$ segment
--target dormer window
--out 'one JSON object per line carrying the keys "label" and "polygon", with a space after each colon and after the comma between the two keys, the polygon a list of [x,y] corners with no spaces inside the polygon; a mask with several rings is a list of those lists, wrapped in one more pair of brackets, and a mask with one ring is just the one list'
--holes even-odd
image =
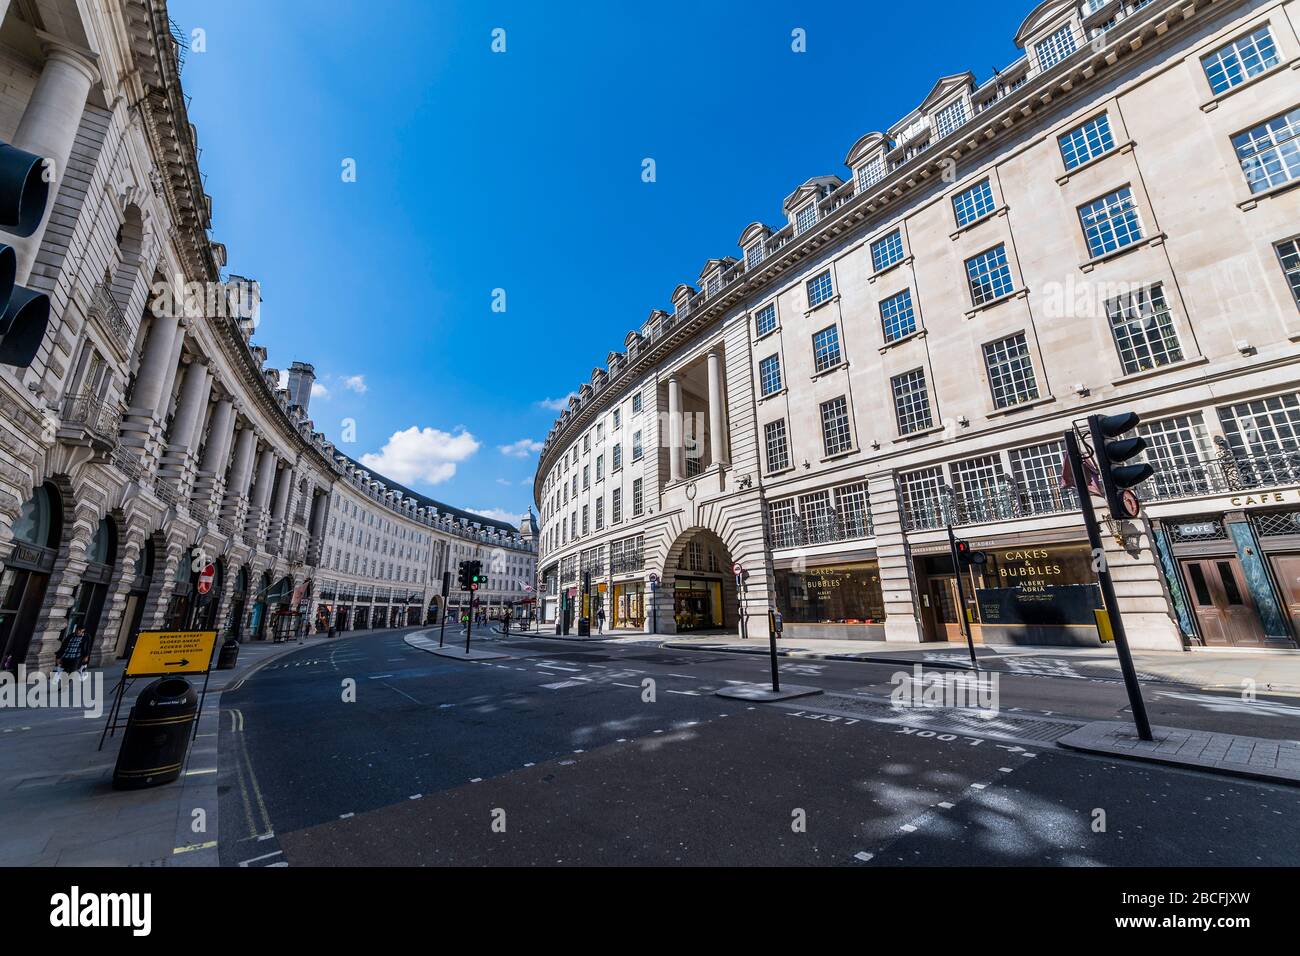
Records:
{"label": "dormer window", "polygon": [[817,221],[817,212],[816,203],[812,202],[800,209],[796,214],[794,223],[796,236],[802,234],[812,227]]}
{"label": "dormer window", "polygon": [[721,272],[716,272],[707,280],[706,288],[707,294],[711,296],[717,293],[721,287]]}
{"label": "dormer window", "polygon": [[1077,46],[1072,23],[1067,23],[1046,39],[1039,42],[1034,47],[1040,70],[1045,72],[1076,51]]}
{"label": "dormer window", "polygon": [[751,244],[745,251],[745,263],[748,268],[752,268],[762,261],[763,257],[763,243],[761,241]]}
{"label": "dormer window", "polygon": [[883,156],[877,156],[870,161],[856,168],[855,175],[856,188],[860,191],[867,189],[881,181],[885,174],[885,165]]}
{"label": "dormer window", "polygon": [[960,98],[942,109],[935,116],[935,126],[937,138],[942,139],[966,123],[967,119],[966,101]]}

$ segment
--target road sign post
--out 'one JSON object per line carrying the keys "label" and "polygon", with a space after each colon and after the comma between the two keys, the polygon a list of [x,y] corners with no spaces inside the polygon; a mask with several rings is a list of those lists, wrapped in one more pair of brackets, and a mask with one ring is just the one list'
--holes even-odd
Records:
{"label": "road sign post", "polygon": [[1104,551],[1079,444],[1074,429],[1069,429],[1063,436],[1072,479],[1078,496],[1086,532],[1095,563],[1098,567],[1098,576],[1104,606],[1113,636],[1136,727],[1140,738],[1145,741],[1151,741],[1153,736],[1137,676]]}
{"label": "road sign post", "polygon": [[102,749],[106,737],[115,731],[119,723],[121,706],[127,687],[136,679],[192,674],[204,674],[204,680],[194,724],[196,733],[206,695],[218,632],[214,631],[142,631],[138,634],[122,676],[114,690],[114,700],[104,727],[98,749]]}
{"label": "road sign post", "polygon": [[[951,558],[954,566],[958,603],[959,624],[967,643],[972,669],[978,671],[979,667],[973,643],[973,637],[971,625],[967,615],[963,577],[963,573],[969,559],[963,561],[963,555],[953,531],[951,522],[947,527]],[[970,554],[968,545],[964,554]]]}
{"label": "road sign post", "polygon": [[769,607],[768,613],[769,631],[769,645],[772,692],[776,693],[780,691],[777,646],[777,637],[779,625],[777,612]]}

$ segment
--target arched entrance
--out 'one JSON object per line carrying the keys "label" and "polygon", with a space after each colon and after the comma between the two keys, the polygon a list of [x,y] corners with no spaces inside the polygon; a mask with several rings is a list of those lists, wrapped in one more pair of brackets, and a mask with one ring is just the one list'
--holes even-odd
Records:
{"label": "arched entrance", "polygon": [[140,555],[136,560],[135,574],[130,584],[119,631],[116,637],[116,653],[119,658],[127,658],[133,649],[134,641],[139,632],[151,586],[158,554],[163,545],[161,535],[156,531],[143,542]]}
{"label": "arched entrance", "polygon": [[87,566],[81,577],[68,623],[69,634],[79,627],[85,626],[89,646],[94,646],[112,572],[117,556],[117,532],[112,517],[106,516],[100,520],[87,549]]}
{"label": "arched entrance", "polygon": [[684,532],[669,550],[661,586],[667,592],[659,601],[672,614],[673,633],[728,630],[737,627],[738,617],[736,591],[730,551],[716,533],[704,528],[695,528]]}
{"label": "arched entrance", "polygon": [[14,544],[0,577],[0,669],[12,671],[25,660],[62,538],[62,502],[57,487],[48,482],[35,489],[32,497],[23,505],[13,526]]}
{"label": "arched entrance", "polygon": [[232,595],[231,604],[223,628],[225,636],[238,638],[246,607],[249,576],[247,565],[239,569],[236,575]]}

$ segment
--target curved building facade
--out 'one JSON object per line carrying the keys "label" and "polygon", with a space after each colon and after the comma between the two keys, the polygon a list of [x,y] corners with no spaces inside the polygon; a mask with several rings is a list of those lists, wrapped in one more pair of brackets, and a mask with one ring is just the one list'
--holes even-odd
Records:
{"label": "curved building facade", "polygon": [[[1097,587],[1074,492],[1060,481],[1063,432],[1090,413],[1137,410],[1157,475],[1142,486],[1143,517],[1109,524],[1105,548],[1132,643],[1140,647],[1295,646],[1300,627],[1300,210],[1299,3],[1240,0],[1048,0],[1031,11],[1015,36],[1024,56],[983,82],[967,71],[939,78],[912,113],[852,144],[844,173],[812,177],[784,199],[784,223],[745,227],[736,255],[707,260],[696,285],[684,284],[593,371],[548,433],[536,476],[541,574],[549,615],[605,607],[607,620],[633,630],[766,629],[768,608],[782,612],[786,637],[958,640],[964,614],[981,642],[1095,646]],[[964,608],[948,546],[948,526],[989,558],[984,568],[964,571]]]}

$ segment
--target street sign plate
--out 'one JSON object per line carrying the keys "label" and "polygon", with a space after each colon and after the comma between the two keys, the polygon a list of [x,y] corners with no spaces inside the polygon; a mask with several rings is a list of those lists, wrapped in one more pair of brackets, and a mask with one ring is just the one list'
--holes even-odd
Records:
{"label": "street sign plate", "polygon": [[1122,494],[1121,499],[1125,512],[1125,517],[1132,519],[1138,517],[1141,507],[1141,503],[1135,492],[1130,489],[1125,489]]}
{"label": "street sign plate", "polygon": [[129,677],[193,673],[205,673],[209,670],[217,634],[217,631],[141,631],[138,636],[124,674]]}
{"label": "street sign plate", "polygon": [[733,573],[738,576],[742,575],[744,573],[744,569],[742,565],[738,562],[733,564]]}
{"label": "street sign plate", "polygon": [[197,590],[200,595],[206,595],[211,591],[215,577],[215,564],[208,563],[200,574],[197,583]]}

